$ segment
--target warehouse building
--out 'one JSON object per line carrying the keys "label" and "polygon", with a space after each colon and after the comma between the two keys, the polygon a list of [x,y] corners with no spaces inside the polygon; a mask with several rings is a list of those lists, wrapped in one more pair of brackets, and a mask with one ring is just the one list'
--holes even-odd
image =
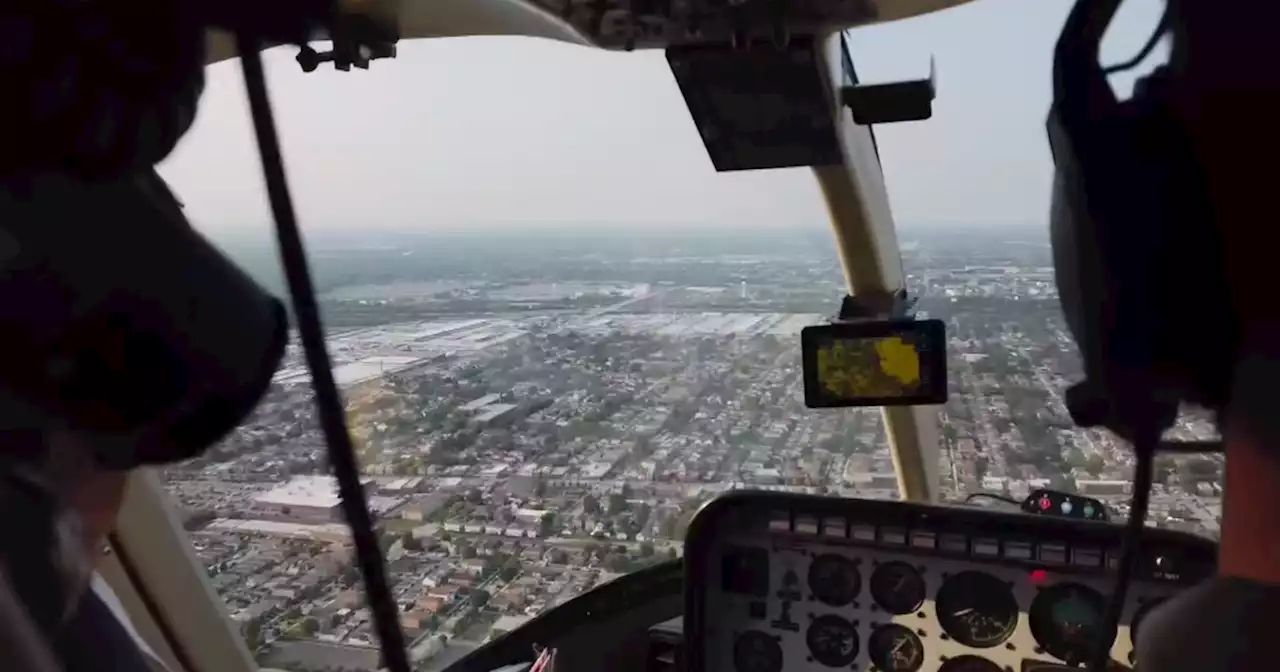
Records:
{"label": "warehouse building", "polygon": [[[287,482],[253,497],[254,508],[260,516],[296,522],[317,523],[338,522],[344,520],[340,507],[341,502],[335,478],[327,475],[294,476]],[[361,482],[366,488],[373,479],[365,478]]]}

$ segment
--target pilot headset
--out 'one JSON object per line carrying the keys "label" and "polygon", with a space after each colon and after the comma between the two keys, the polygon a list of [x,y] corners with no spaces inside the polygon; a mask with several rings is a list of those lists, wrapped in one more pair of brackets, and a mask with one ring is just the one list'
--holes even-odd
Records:
{"label": "pilot headset", "polygon": [[1078,2],[1067,21],[1055,52],[1053,106],[1047,126],[1056,170],[1050,224],[1056,276],[1063,313],[1084,359],[1085,381],[1072,388],[1067,401],[1074,420],[1082,426],[1105,426],[1134,442],[1171,425],[1179,404],[1186,402],[1217,410],[1226,405],[1239,330],[1228,303],[1221,238],[1211,218],[1206,182],[1170,102],[1171,68],[1165,65],[1137,83],[1133,97],[1119,102],[1105,78],[1114,68],[1103,69],[1097,59],[1099,41],[1119,1]]}
{"label": "pilot headset", "polygon": [[[1116,586],[1090,669],[1104,670],[1136,561],[1150,490],[1153,455],[1184,402],[1221,412],[1227,403],[1241,328],[1228,299],[1222,239],[1212,219],[1206,180],[1172,105],[1171,82],[1181,54],[1177,0],[1170,0],[1158,28],[1136,58],[1106,69],[1098,62],[1100,39],[1118,8],[1119,0],[1076,0],[1055,48],[1052,107],[1046,125],[1055,166],[1050,225],[1056,279],[1064,317],[1081,353],[1085,379],[1067,390],[1067,407],[1078,426],[1105,426],[1133,443],[1136,453],[1133,499]],[[1173,59],[1137,83],[1129,100],[1118,100],[1105,77],[1143,61],[1166,31],[1173,33]]]}

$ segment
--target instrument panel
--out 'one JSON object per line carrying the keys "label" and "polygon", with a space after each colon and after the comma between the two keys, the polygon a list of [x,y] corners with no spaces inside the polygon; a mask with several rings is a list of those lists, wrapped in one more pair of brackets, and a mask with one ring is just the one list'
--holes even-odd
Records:
{"label": "instrument panel", "polygon": [[[794,672],[798,670],[878,670],[882,672],[1040,672],[1085,662],[1101,625],[1119,556],[1121,527],[1098,523],[903,503],[752,493],[723,498],[740,501],[708,505],[703,514],[717,520],[692,525],[686,547],[686,648],[689,670],[715,672]],[[1190,535],[1151,530],[1138,575],[1131,586],[1111,655],[1116,670],[1133,666],[1133,635],[1148,611],[1163,600],[1213,572],[1213,543]]]}

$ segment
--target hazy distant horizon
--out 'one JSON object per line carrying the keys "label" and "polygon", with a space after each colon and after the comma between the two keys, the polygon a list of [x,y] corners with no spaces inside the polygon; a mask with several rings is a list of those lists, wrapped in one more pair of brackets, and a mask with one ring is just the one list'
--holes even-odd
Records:
{"label": "hazy distant horizon", "polygon": [[[329,228],[311,230],[302,222],[305,239],[316,241],[359,238],[401,238],[406,239],[453,238],[502,234],[521,236],[545,236],[559,238],[589,238],[613,236],[685,238],[702,237],[766,236],[772,234],[803,235],[822,235],[831,233],[827,223],[807,225],[785,224],[732,227],[723,225],[702,227],[692,223],[679,224],[661,223],[650,225],[610,222],[549,224],[544,222],[516,223],[501,226],[490,224],[469,229],[465,225],[443,228],[413,228],[354,225],[349,228]],[[1047,238],[1048,231],[1046,223],[988,222],[917,222],[897,224],[896,228],[900,236],[937,235],[962,235],[968,233],[991,233],[1029,235],[1035,238]],[[237,227],[200,231],[212,240],[249,242],[260,239],[275,239],[275,223],[265,223],[256,227]]]}
{"label": "hazy distant horizon", "polygon": [[[803,168],[716,173],[662,51],[607,52],[540,40],[499,37],[406,41],[393,60],[376,62],[368,71],[301,73],[290,47],[268,50],[263,61],[299,220],[312,238],[327,230],[522,230],[622,228],[818,230],[826,228],[826,207],[812,172]],[[952,228],[969,221],[1011,230],[1041,231],[1048,214],[1053,170],[1043,121],[1051,103],[1052,48],[1071,1],[981,0],[916,19],[850,30],[849,45],[861,80],[878,83],[922,76],[936,59],[937,93],[930,120],[877,126],[876,134],[891,210],[904,232]],[[208,83],[194,128],[161,168],[198,228],[224,238],[268,230],[269,212],[239,65],[229,61],[208,68]],[[1164,7],[1159,0],[1124,2],[1102,45],[1103,61],[1124,61],[1145,42]],[[1112,78],[1118,94],[1125,95],[1145,67]]]}

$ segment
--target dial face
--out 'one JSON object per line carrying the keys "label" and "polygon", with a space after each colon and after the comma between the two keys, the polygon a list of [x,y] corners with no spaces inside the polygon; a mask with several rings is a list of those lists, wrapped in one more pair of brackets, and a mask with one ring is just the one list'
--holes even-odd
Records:
{"label": "dial face", "polygon": [[851,664],[859,653],[859,641],[856,629],[850,621],[835,615],[828,614],[813,619],[806,632],[806,643],[813,660],[827,667],[845,667]]}
{"label": "dial face", "polygon": [[1101,633],[1105,602],[1104,598],[1092,588],[1077,583],[1060,583],[1040,591],[1032,603],[1029,613],[1029,624],[1033,635],[1042,648],[1051,655],[1071,664],[1088,660]]}
{"label": "dial face", "polygon": [[815,599],[824,604],[835,607],[848,605],[858,596],[861,586],[861,575],[856,565],[849,559],[837,554],[823,554],[814,558],[808,569],[808,586]]}
{"label": "dial face", "polygon": [[759,631],[751,630],[740,634],[734,642],[733,651],[733,664],[736,672],[781,672],[783,665],[783,651],[778,641],[775,637]]}
{"label": "dial face", "polygon": [[975,648],[988,648],[997,646],[1007,640],[1013,633],[1019,616],[1018,605],[1008,585],[1004,582],[986,573],[978,571],[966,571],[951,576],[945,580],[937,594],[935,604],[939,623],[945,633],[961,644]]}
{"label": "dial face", "polygon": [[883,672],[917,672],[923,663],[924,653],[922,642],[916,634],[906,627],[896,624],[887,624],[875,628],[868,641],[868,655],[872,663]]}
{"label": "dial face", "polygon": [[869,581],[869,590],[877,605],[889,613],[901,615],[917,611],[923,603],[926,595],[926,587],[923,579],[917,570],[906,562],[894,561],[879,565],[873,572]]}
{"label": "dial face", "polygon": [[992,662],[979,656],[971,655],[964,655],[949,659],[938,668],[938,672],[1003,672],[999,666]]}

